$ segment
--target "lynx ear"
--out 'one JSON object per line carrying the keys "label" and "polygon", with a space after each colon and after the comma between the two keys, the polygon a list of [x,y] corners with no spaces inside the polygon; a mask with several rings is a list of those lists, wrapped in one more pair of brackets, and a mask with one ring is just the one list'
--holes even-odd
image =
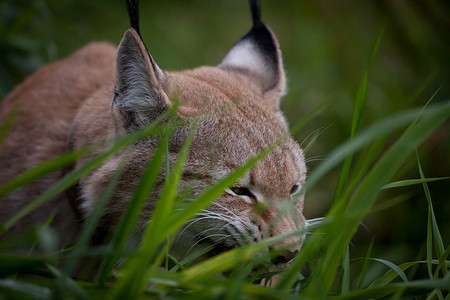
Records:
{"label": "lynx ear", "polygon": [[139,34],[133,27],[126,31],[122,40],[118,48],[116,62],[116,80],[115,93],[113,103],[113,111],[116,121],[116,127],[122,128],[128,131],[148,125],[152,121],[170,106],[170,102],[164,90],[166,83],[165,75],[161,69],[156,64],[147,50]]}
{"label": "lynx ear", "polygon": [[285,74],[282,63],[282,57],[278,42],[273,32],[262,22],[261,17],[259,0],[250,0],[250,6],[252,15],[253,25],[252,29],[244,36],[237,43],[226,56],[219,66],[225,68],[233,68],[256,78],[260,83],[266,104],[270,106],[275,110],[279,109],[280,98],[284,95],[286,88],[286,81]]}

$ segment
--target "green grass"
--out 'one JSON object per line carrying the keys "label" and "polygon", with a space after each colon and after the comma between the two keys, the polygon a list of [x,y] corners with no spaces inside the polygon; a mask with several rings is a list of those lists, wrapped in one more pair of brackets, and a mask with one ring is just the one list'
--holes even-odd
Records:
{"label": "green grass", "polygon": [[[290,91],[283,105],[291,124],[291,134],[301,140],[311,131],[333,123],[329,133],[314,136],[314,146],[309,150],[316,155],[324,153],[325,159],[311,166],[305,190],[306,208],[325,202],[326,214],[324,221],[308,229],[308,237],[300,254],[284,269],[271,268],[270,259],[275,253],[263,251],[270,245],[288,236],[271,238],[224,253],[199,263],[193,262],[210,248],[195,249],[184,261],[177,261],[167,251],[182,225],[221,194],[271,149],[267,149],[224,179],[203,191],[181,211],[174,209],[184,202],[182,195],[177,195],[177,185],[189,144],[189,138],[174,167],[167,168],[167,140],[173,127],[162,127],[156,122],[142,131],[110,141],[110,148],[76,171],[70,173],[1,226],[2,232],[56,194],[66,189],[117,152],[139,139],[156,135],[161,137],[161,143],[151,159],[116,230],[106,245],[94,247],[88,244],[104,207],[113,192],[121,173],[120,167],[93,212],[84,224],[79,239],[66,249],[55,249],[50,219],[46,224],[10,238],[0,239],[0,299],[126,299],[139,298],[246,299],[319,299],[326,298],[349,299],[450,299],[450,254],[447,198],[439,187],[449,183],[448,161],[437,162],[432,159],[432,145],[440,144],[439,151],[447,153],[450,104],[446,95],[445,67],[448,63],[443,54],[439,55],[443,71],[436,71],[435,66],[440,64],[424,54],[428,44],[444,53],[447,46],[432,37],[437,34],[429,24],[439,24],[439,17],[424,23],[411,21],[418,16],[405,14],[401,19],[408,24],[405,39],[399,39],[392,21],[376,19],[373,28],[366,24],[362,33],[371,37],[387,22],[382,41],[380,34],[371,50],[352,24],[360,16],[367,16],[356,2],[354,11],[348,7],[338,8],[341,15],[350,14],[347,21],[335,19],[314,3],[292,4],[292,9],[265,2],[263,8],[264,15],[279,35],[290,80]],[[18,3],[5,0],[2,21],[1,61],[0,77],[12,76],[0,83],[0,92],[4,95],[17,82],[42,63],[68,53],[79,47],[74,41],[107,38],[118,41],[126,23],[122,7],[115,3],[102,14],[101,4],[91,4],[92,13],[110,25],[118,14],[124,21],[123,28],[98,28],[89,37],[85,28],[50,22],[60,14],[74,19],[76,14],[68,16],[69,2],[35,1],[16,18],[11,17]],[[164,3],[154,17],[143,21],[144,38],[149,40],[149,48],[163,67],[180,68],[220,61],[222,54],[217,49],[227,49],[247,26],[247,22],[238,30],[227,30],[236,20],[231,18],[214,23],[219,13],[234,14],[225,4],[203,4],[210,14],[201,9],[191,9],[202,1],[187,1],[179,11]],[[147,195],[152,191],[157,171],[166,168],[167,180],[157,207],[138,247],[129,250],[126,243]],[[90,148],[65,154],[26,172],[0,187],[0,197],[46,174],[63,168],[96,149],[97,145]],[[328,94],[311,104],[306,96],[304,85],[312,86],[309,92],[338,89],[337,94]],[[193,18],[197,22],[186,22],[188,35],[182,44],[186,52],[180,53],[179,28],[183,18]],[[73,271],[78,264],[85,264],[84,272],[97,271],[99,276],[89,281],[81,279]],[[6,135],[14,119],[13,114],[0,126],[0,143]],[[402,46],[417,50],[411,64],[401,62],[412,58],[410,53],[396,54]],[[162,21],[175,34],[172,41],[160,29]],[[405,253],[395,254],[395,246],[401,242],[407,244]],[[256,283],[262,278],[274,281],[271,288]],[[361,226],[366,223],[372,232],[361,238]],[[224,36],[221,46],[211,46],[217,35]],[[28,23],[38,25],[27,32],[21,31]],[[329,22],[318,26],[313,22],[315,18]],[[15,249],[25,245],[29,251],[17,253]],[[389,65],[391,55],[395,55],[395,64]],[[385,237],[391,231],[401,236]],[[433,67],[417,66],[423,61]],[[407,238],[412,235],[419,236],[413,242]],[[386,223],[381,228],[374,219]],[[61,55],[54,54],[54,48],[60,49]],[[68,34],[77,38],[66,40]],[[169,43],[168,50],[160,45]],[[304,233],[303,229],[290,235]]]}
{"label": "green grass", "polygon": [[[52,236],[47,226],[39,228],[33,234],[16,238],[21,244],[40,245],[43,251],[17,255],[11,252],[16,244],[13,238],[0,240],[0,296],[5,299],[20,298],[132,299],[137,298],[185,298],[214,297],[234,299],[263,297],[277,299],[305,297],[315,299],[329,297],[342,299],[391,297],[396,298],[427,295],[431,299],[446,299],[450,287],[449,262],[450,247],[444,244],[433,210],[428,182],[449,178],[426,178],[417,157],[417,163],[420,175],[419,179],[390,182],[404,161],[450,116],[450,101],[429,105],[425,108],[403,111],[381,120],[358,132],[352,132],[349,140],[330,152],[327,159],[312,171],[305,186],[306,191],[314,188],[332,170],[341,165],[348,166],[343,175],[349,180],[338,180],[335,199],[324,221],[313,229],[299,255],[283,270],[265,273],[273,253],[263,251],[269,246],[288,236],[279,236],[223,253],[197,264],[189,260],[176,263],[178,268],[162,268],[166,259],[172,260],[167,251],[175,235],[182,225],[221,194],[225,188],[231,185],[272,148],[267,149],[224,179],[202,192],[182,210],[173,210],[177,201],[183,201],[177,195],[177,187],[194,129],[186,142],[176,162],[171,169],[160,197],[165,200],[158,202],[138,248],[130,252],[125,245],[144,202],[151,190],[165,160],[170,129],[176,127],[165,123],[166,131],[156,122],[142,131],[117,139],[110,148],[79,169],[67,175],[3,225],[5,230],[52,196],[68,187],[119,150],[143,137],[159,135],[162,141],[150,161],[110,242],[105,247],[95,248],[88,243],[102,210],[113,191],[121,172],[120,167],[93,213],[86,221],[79,239],[74,245],[62,250],[55,250],[51,245]],[[371,257],[372,245],[364,257],[351,257],[349,245],[359,225],[372,210],[374,201],[383,190],[411,186],[421,184],[424,188],[424,200],[428,206],[428,224],[423,224],[427,229],[426,255],[423,259],[396,264],[384,258]],[[63,167],[81,155],[85,155],[89,150],[66,154],[27,172],[0,188],[3,194],[28,183],[34,178]],[[98,277],[90,283],[71,276],[75,264],[89,258],[102,262]],[[405,271],[416,265],[426,265],[428,277],[407,276]],[[381,264],[386,272],[370,282],[365,278],[374,264]],[[388,136],[392,142],[383,144],[384,153],[376,159],[370,150],[379,140],[385,142]],[[255,280],[262,277],[269,279],[273,276],[278,277],[277,283],[271,288],[255,284]],[[348,164],[348,156],[361,153],[357,165],[360,169]],[[363,264],[361,274],[355,274],[353,265]],[[289,235],[302,233],[303,229]],[[309,271],[303,276],[306,266]]]}

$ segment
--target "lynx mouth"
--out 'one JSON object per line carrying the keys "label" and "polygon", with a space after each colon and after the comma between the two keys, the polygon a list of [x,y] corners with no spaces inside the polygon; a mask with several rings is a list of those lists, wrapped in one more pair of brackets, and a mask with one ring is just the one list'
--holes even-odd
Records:
{"label": "lynx mouth", "polygon": [[199,244],[210,246],[212,246],[212,249],[205,254],[209,257],[213,257],[236,248],[235,246],[230,246],[223,242],[217,242],[211,239],[211,238],[205,237],[207,238],[203,238],[202,242]]}
{"label": "lynx mouth", "polygon": [[[223,242],[216,242],[209,238],[204,238],[200,244],[207,246],[211,246],[213,248],[204,255],[209,258],[219,255],[228,251],[236,249],[237,246],[230,246]],[[282,253],[266,262],[269,265],[276,268],[278,271],[283,270],[288,266],[294,257],[295,256],[286,258]]]}

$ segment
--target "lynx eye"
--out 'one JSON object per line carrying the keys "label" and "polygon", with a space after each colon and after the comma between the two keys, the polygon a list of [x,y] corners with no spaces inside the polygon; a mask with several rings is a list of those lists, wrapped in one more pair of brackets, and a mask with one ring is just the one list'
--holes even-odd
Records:
{"label": "lynx eye", "polygon": [[247,196],[251,198],[255,198],[255,197],[251,191],[247,188],[243,187],[235,187],[231,188],[231,190],[238,195],[243,196]]}
{"label": "lynx eye", "polygon": [[249,200],[249,202],[256,202],[257,200],[257,198],[248,188],[244,187],[237,186],[224,190],[229,194],[235,196],[240,196],[244,198]]}
{"label": "lynx eye", "polygon": [[293,195],[299,191],[300,187],[300,186],[296,184],[296,185],[293,186],[290,192],[291,195]]}

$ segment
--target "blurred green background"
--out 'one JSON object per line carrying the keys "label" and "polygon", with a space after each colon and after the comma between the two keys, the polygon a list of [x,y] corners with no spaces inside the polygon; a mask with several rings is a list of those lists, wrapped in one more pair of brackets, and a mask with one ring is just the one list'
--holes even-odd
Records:
{"label": "blurred green background", "polygon": [[[436,91],[435,102],[449,99],[450,51],[450,1],[362,0],[331,1],[319,0],[298,1],[278,0],[262,0],[262,18],[275,32],[282,48],[288,79],[289,92],[283,101],[282,108],[291,124],[324,101],[331,101],[331,105],[296,136],[298,142],[308,145],[315,133],[321,133],[305,154],[311,161],[307,166],[312,169],[349,136],[354,101],[358,85],[362,78],[374,42],[378,34],[385,29],[381,44],[370,69],[367,102],[361,125],[362,129],[388,115],[413,107],[422,107]],[[42,65],[66,56],[91,41],[106,40],[117,45],[129,24],[124,1],[98,0],[1,0],[0,5],[0,98],[4,97],[13,87]],[[251,27],[247,0],[172,0],[168,1],[141,1],[141,32],[150,52],[163,69],[176,70],[218,64],[232,46]],[[378,204],[408,192],[408,200],[370,215],[354,239],[352,251],[356,255],[366,252],[366,245],[375,236],[374,255],[399,263],[423,256],[426,236],[427,208],[422,186],[382,192]],[[418,151],[426,177],[450,176],[450,123],[446,122]],[[339,169],[307,194],[305,212],[307,218],[322,217],[330,205]],[[450,181],[429,183],[438,222],[446,245],[450,238]],[[412,155],[395,179],[419,178],[416,159]]]}

